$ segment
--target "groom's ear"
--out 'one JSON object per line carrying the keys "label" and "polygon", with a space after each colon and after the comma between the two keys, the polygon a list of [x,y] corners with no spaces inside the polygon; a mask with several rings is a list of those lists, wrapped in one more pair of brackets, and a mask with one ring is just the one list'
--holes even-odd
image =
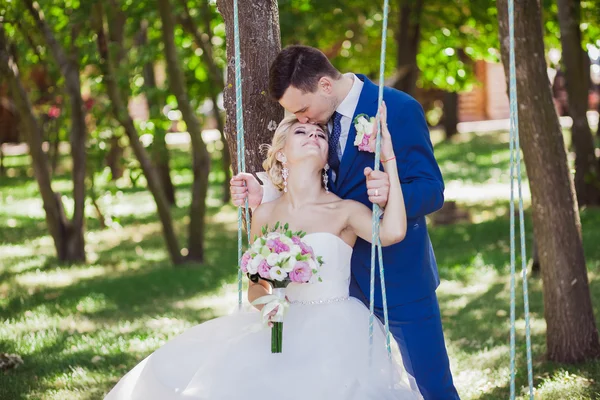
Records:
{"label": "groom's ear", "polygon": [[333,90],[333,83],[332,79],[328,76],[324,76],[319,79],[318,84],[318,88],[328,94],[331,94]]}

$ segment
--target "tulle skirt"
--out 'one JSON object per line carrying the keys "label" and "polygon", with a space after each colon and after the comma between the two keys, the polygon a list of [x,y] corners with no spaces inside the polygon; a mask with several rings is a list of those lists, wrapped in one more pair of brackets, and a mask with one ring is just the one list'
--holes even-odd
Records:
{"label": "tulle skirt", "polygon": [[111,400],[155,400],[190,399],[231,400],[243,399],[270,400],[352,400],[421,399],[413,379],[405,372],[397,347],[394,342],[392,359],[388,357],[382,325],[375,318],[373,354],[369,357],[368,309],[355,298],[342,301],[317,305],[291,304],[285,319],[283,330],[283,353],[271,354],[271,329],[261,324],[260,315],[257,311],[242,311],[195,326],[167,343],[145,359],[121,379],[105,399]]}

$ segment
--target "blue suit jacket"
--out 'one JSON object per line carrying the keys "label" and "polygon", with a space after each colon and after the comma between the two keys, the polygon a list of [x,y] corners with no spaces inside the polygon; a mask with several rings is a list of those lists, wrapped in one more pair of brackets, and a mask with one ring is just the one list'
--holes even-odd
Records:
{"label": "blue suit jacket", "polygon": [[[391,134],[404,197],[407,215],[407,231],[405,239],[400,243],[383,248],[388,307],[410,302],[430,295],[440,285],[435,257],[426,226],[425,216],[441,208],[443,204],[444,185],[440,170],[435,159],[427,125],[421,105],[412,97],[400,91],[385,86],[383,96],[388,112],[387,123]],[[332,191],[342,198],[356,200],[372,208],[368,198],[364,170],[366,166],[373,167],[374,154],[360,151],[353,145],[356,133],[352,123],[336,180],[332,185]],[[369,297],[371,254],[371,244],[358,237],[352,259],[352,276],[351,295],[364,299]],[[377,111],[378,87],[362,75],[357,75],[364,83],[355,114],[365,113],[370,116],[375,116]],[[376,267],[375,306],[380,308],[382,303],[379,269]]]}

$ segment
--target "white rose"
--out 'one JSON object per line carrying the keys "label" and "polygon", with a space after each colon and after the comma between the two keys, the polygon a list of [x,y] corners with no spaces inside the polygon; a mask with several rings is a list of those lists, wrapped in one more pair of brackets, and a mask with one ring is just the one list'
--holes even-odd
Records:
{"label": "white rose", "polygon": [[299,245],[298,245],[295,244],[290,247],[290,255],[295,258],[298,254],[301,254],[301,249]]}
{"label": "white rose", "polygon": [[260,254],[258,254],[248,263],[247,267],[248,273],[252,274],[256,274],[258,270],[258,267],[260,264],[264,259]]}
{"label": "white rose", "polygon": [[282,268],[285,272],[289,273],[289,272],[293,271],[294,268],[297,261],[296,261],[295,257],[290,257],[288,261],[284,264]]}
{"label": "white rose", "polygon": [[262,249],[262,244],[261,239],[258,239],[254,241],[251,247],[252,250],[257,253],[260,253],[261,247]]}
{"label": "white rose", "polygon": [[357,123],[363,127],[366,127],[368,123],[368,121],[364,116],[360,116],[358,119]]}
{"label": "white rose", "polygon": [[274,253],[269,254],[267,258],[267,263],[272,266],[276,266],[280,259],[278,254]]}
{"label": "white rose", "polygon": [[282,281],[286,278],[287,278],[287,273],[280,268],[278,267],[274,267],[270,269],[270,276],[273,280]]}
{"label": "white rose", "polygon": [[294,244],[291,238],[289,238],[286,236],[282,236],[280,240],[281,240],[281,242],[289,247],[293,246]]}
{"label": "white rose", "polygon": [[364,134],[363,132],[359,132],[358,128],[354,143],[354,146],[357,146],[361,144],[364,136]]}

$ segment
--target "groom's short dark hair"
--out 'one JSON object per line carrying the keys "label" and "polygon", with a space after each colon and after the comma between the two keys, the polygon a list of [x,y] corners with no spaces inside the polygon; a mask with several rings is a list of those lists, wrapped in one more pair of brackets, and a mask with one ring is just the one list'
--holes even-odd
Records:
{"label": "groom's short dark hair", "polygon": [[312,47],[297,45],[285,47],[277,56],[270,67],[269,82],[270,95],[278,102],[290,85],[305,92],[315,92],[319,81],[324,75],[337,80],[341,74],[330,62],[324,53],[317,49]]}

